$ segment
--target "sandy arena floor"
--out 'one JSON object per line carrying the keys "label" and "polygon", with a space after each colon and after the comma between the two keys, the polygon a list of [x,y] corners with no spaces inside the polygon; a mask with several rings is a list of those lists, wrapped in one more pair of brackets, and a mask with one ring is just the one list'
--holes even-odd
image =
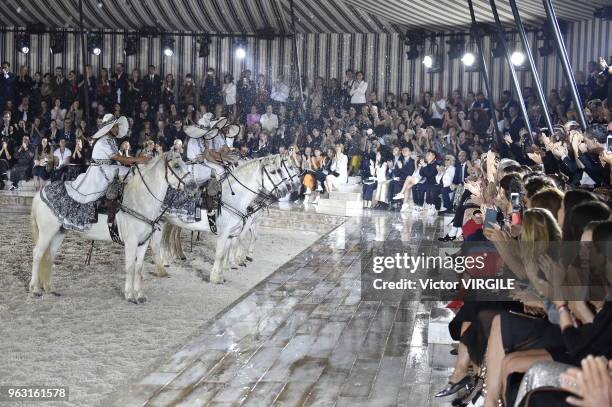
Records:
{"label": "sandy arena floor", "polygon": [[[189,252],[186,232],[184,245],[188,260],[175,262],[168,270],[172,277],[161,279],[146,273],[145,287],[148,301],[145,305],[128,304],[122,297],[124,281],[122,248],[115,244],[96,243],[91,266],[84,266],[84,259],[90,245],[73,234],[66,238],[57,260],[52,281],[60,296],[46,295],[41,300],[26,293],[31,268],[31,240],[27,216],[0,215],[0,376],[0,385],[61,385],[69,387],[70,399],[68,403],[46,402],[45,406],[96,406],[113,392],[122,388],[175,351],[200,329],[203,324],[284,263],[314,242],[320,235],[313,232],[262,229],[256,248],[255,260],[249,266],[226,275],[227,283],[219,286],[203,282],[196,270],[203,271],[207,275],[211,267],[213,251],[211,242],[195,242],[193,254]],[[153,271],[148,254],[144,270]]]}

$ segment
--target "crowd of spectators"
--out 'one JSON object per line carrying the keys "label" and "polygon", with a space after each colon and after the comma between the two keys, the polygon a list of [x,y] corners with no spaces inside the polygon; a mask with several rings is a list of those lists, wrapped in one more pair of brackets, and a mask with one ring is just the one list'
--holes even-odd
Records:
{"label": "crowd of spectators", "polygon": [[[0,157],[4,172],[9,172],[12,189],[33,176],[39,188],[49,179],[69,179],[85,169],[93,143],[90,138],[105,113],[127,116],[130,126],[129,138],[121,144],[122,155],[152,155],[172,149],[181,150],[186,137],[183,126],[195,123],[209,111],[243,125],[242,134],[226,142],[245,158],[285,152],[302,165],[304,187],[294,199],[316,204],[322,194],[341,187],[352,175],[361,177],[364,207],[417,212],[425,216],[452,215],[452,224],[438,240],[492,241],[510,271],[536,289],[511,302],[465,302],[450,327],[452,336],[460,342],[456,367],[444,395],[453,394],[454,384],[470,387],[472,393],[486,382],[485,407],[496,406],[500,397],[521,402],[540,373],[577,366],[566,373],[568,380],[562,383],[556,373],[549,384],[559,390],[527,397],[529,406],[546,403],[546,397],[557,397],[563,404],[568,392],[584,399],[584,406],[600,406],[606,391],[608,406],[612,393],[607,361],[586,356],[612,357],[612,309],[604,299],[570,302],[546,299],[553,272],[577,266],[561,262],[547,250],[548,242],[592,241],[591,265],[609,261],[610,224],[610,176],[612,157],[608,140],[612,133],[612,70],[604,60],[589,63],[586,72],[575,72],[582,104],[575,106],[566,88],[549,90],[547,101],[555,128],[552,135],[545,128],[542,107],[529,86],[522,91],[533,133],[529,134],[514,95],[505,90],[498,101],[489,100],[481,91],[446,95],[439,91],[396,95],[389,93],[380,101],[362,71],[347,70],[343,79],[316,78],[300,87],[281,76],[272,79],[260,74],[254,80],[246,69],[236,81],[229,73],[221,78],[210,68],[200,84],[189,74],[179,82],[170,73],[162,77],[152,65],[143,76],[137,68],[127,73],[123,64],[118,64],[111,75],[106,68],[95,73],[88,66],[84,75],[57,67],[53,73],[30,72],[23,66],[14,74],[8,62],[3,62],[0,80],[0,104],[3,110]],[[526,254],[508,249],[507,241],[545,242]],[[589,127],[583,130],[576,120],[578,108],[584,111]],[[520,389],[510,384],[514,374],[527,372]],[[565,365],[541,366],[542,361],[554,361]],[[495,225],[485,224],[493,218]]]}

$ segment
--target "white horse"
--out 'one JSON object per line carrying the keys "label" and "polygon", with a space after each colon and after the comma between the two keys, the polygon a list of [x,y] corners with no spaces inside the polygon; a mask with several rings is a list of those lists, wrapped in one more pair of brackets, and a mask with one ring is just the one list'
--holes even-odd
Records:
{"label": "white horse", "polygon": [[[280,156],[276,155],[248,161],[226,175],[222,183],[223,187],[221,199],[223,203],[221,213],[216,219],[217,232],[215,260],[210,276],[210,281],[214,283],[223,283],[223,272],[229,268],[229,249],[233,239],[241,234],[252,215],[251,209],[253,204],[257,205],[256,198],[277,199],[288,192],[288,187],[282,177],[281,165],[282,161]],[[202,214],[202,221],[187,223],[170,213],[164,216],[165,222],[162,233],[156,233],[152,241],[152,249],[159,276],[167,275],[164,269],[164,261],[176,256],[185,258],[180,241],[180,228],[200,232],[211,232],[207,217]]]}
{"label": "white horse", "polygon": [[[142,268],[144,256],[152,234],[162,212],[163,201],[169,185],[178,189],[185,186],[183,180],[189,173],[187,167],[177,153],[164,153],[141,168],[135,167],[134,175],[127,183],[124,190],[121,210],[117,213],[116,218],[119,236],[124,243],[126,280],[125,285],[125,298],[131,302],[142,302],[146,301],[142,285]],[[51,273],[54,260],[58,252],[66,232],[60,220],[42,198],[44,191],[34,196],[31,212],[31,223],[34,246],[33,255],[32,275],[29,287],[31,292],[37,296],[41,296],[41,287],[47,292],[51,292]],[[107,222],[107,215],[99,214],[97,223],[92,224],[88,230],[76,232],[85,240],[112,241]]]}
{"label": "white horse", "polygon": [[[236,268],[239,266],[245,267],[247,261],[252,261],[254,252],[255,243],[258,237],[258,229],[257,227],[259,218],[263,215],[263,211],[259,211],[249,218],[239,236],[232,239],[229,256],[231,267]],[[287,187],[289,194],[295,190],[298,192],[301,184],[301,171],[297,163],[290,158],[282,158],[279,164],[278,171],[271,175],[278,177],[273,181],[277,183],[279,178],[284,182]]]}

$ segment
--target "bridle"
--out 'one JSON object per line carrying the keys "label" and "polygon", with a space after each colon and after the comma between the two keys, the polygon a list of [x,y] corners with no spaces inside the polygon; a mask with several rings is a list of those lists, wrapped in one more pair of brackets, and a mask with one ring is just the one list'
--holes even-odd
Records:
{"label": "bridle", "polygon": [[[156,197],[146,182],[138,163],[133,166],[135,168],[145,187],[149,193],[154,199],[162,204],[162,211],[156,219],[152,220],[138,212],[126,206],[121,203],[119,207],[121,211],[151,226],[151,230],[144,239],[139,242],[137,246],[141,246],[148,241],[156,230],[160,230],[159,223],[161,219],[172,205],[177,196],[175,193],[168,204]],[[190,175],[191,171],[187,171],[185,175],[181,177],[171,168],[170,163],[171,160],[163,157],[164,161],[165,171],[164,177],[167,184],[169,185],[168,173],[170,172],[178,181],[178,190],[181,186],[186,187],[185,178]]]}

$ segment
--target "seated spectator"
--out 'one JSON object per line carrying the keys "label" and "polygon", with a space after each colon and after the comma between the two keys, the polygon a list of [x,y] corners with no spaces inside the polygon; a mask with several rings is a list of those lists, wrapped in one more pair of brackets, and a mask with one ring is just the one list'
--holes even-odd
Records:
{"label": "seated spectator", "polygon": [[43,187],[46,181],[50,179],[53,169],[53,165],[54,161],[53,156],[53,152],[47,138],[43,137],[40,143],[36,148],[34,158],[33,175],[36,189],[39,190]]}
{"label": "seated spectator", "polygon": [[72,152],[66,145],[66,139],[62,137],[59,140],[59,144],[53,153],[54,157],[54,172],[52,178],[54,180],[63,180],[67,171],[68,167],[70,163]]}
{"label": "seated spectator", "polygon": [[342,184],[346,184],[348,180],[348,157],[343,153],[344,145],[338,142],[335,146],[335,150],[332,158],[329,172],[326,176],[325,181],[326,190],[330,192],[337,189]]}
{"label": "seated spectator", "polygon": [[34,151],[30,144],[29,137],[23,135],[21,144],[14,153],[13,158],[15,163],[11,170],[11,181],[12,183],[11,190],[16,189],[20,181],[26,181],[32,178],[32,170],[34,163]]}

